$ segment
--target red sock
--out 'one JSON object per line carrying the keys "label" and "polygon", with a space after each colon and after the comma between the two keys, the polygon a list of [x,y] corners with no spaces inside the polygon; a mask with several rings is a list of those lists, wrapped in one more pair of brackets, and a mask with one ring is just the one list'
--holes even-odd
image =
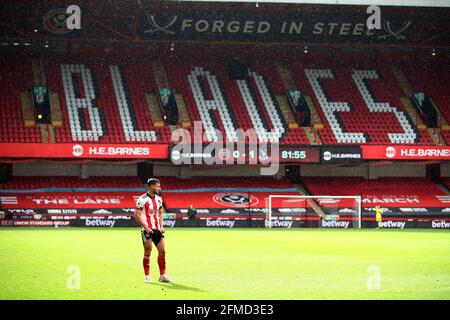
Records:
{"label": "red sock", "polygon": [[144,256],[143,258],[143,262],[144,272],[147,277],[150,273],[150,256]]}
{"label": "red sock", "polygon": [[166,264],[165,257],[159,256],[158,257],[158,263],[160,272],[160,276],[161,275],[165,274]]}

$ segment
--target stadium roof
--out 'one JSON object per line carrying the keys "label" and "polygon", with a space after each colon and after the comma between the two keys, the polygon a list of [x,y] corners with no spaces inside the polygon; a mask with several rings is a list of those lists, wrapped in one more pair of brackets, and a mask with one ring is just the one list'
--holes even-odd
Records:
{"label": "stadium roof", "polygon": [[363,5],[368,6],[370,5],[389,6],[430,7],[450,7],[450,0],[385,0],[381,1],[367,0],[304,0],[300,1],[296,0],[282,0],[278,1],[262,0],[235,0],[231,1],[215,0],[184,0],[182,1],[195,2],[252,2],[260,4],[265,3],[282,3],[305,4],[319,4],[342,5]]}
{"label": "stadium roof", "polygon": [[[21,44],[28,44],[32,50],[36,47],[62,51],[77,47],[100,46],[110,47],[118,44],[144,46],[151,48],[169,46],[173,43],[182,46],[244,46],[261,45],[273,47],[280,46],[316,46],[414,48],[450,48],[450,0],[383,0],[381,8],[381,29],[369,30],[366,26],[368,15],[366,11],[369,0],[315,0],[299,1],[285,0],[281,2],[267,1],[225,2],[213,1],[93,0],[77,0],[82,15],[81,30],[70,30],[66,28],[66,9],[73,1],[60,0],[31,3],[27,0],[17,0],[12,2],[0,2],[0,50],[9,50]],[[405,4],[417,4],[421,7],[410,7]]]}

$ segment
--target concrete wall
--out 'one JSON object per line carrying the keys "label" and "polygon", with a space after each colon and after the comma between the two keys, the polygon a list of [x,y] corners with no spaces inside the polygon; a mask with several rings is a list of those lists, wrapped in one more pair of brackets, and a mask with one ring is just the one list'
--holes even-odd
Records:
{"label": "concrete wall", "polygon": [[450,162],[445,162],[447,163],[442,163],[441,166],[441,177],[450,177]]}
{"label": "concrete wall", "polygon": [[[137,176],[137,164],[112,164],[96,163],[74,164],[58,164],[42,162],[34,162],[32,163],[20,163],[14,164],[12,172],[14,176],[77,176],[86,178],[90,176]],[[388,176],[397,177],[424,177],[426,173],[425,165],[416,165],[393,164],[385,166],[336,167],[316,165],[300,165],[300,172],[301,176],[309,177],[314,176],[322,177],[331,176],[335,177],[344,176],[349,176],[370,178],[374,179],[378,177]],[[175,176],[181,178],[188,178],[194,176],[209,176],[242,177],[260,176],[260,168],[241,165],[230,167],[215,167],[171,166],[155,165],[153,169],[154,176]],[[445,163],[441,165],[441,177],[450,177],[450,163]],[[274,178],[282,178],[285,174],[285,167],[280,167],[279,172]]]}
{"label": "concrete wall", "polygon": [[426,165],[416,165],[396,164],[392,164],[387,166],[371,166],[369,172],[369,179],[375,179],[379,177],[426,177]]}
{"label": "concrete wall", "polygon": [[[215,177],[219,176],[228,177],[243,177],[260,176],[260,167],[251,167],[243,165],[238,165],[230,167],[224,167],[214,166],[204,167],[182,166],[169,166],[155,165],[153,168],[153,172],[154,176],[175,176],[181,178],[189,178],[195,176],[208,176]],[[281,167],[277,176],[276,177],[284,176],[284,167]]]}
{"label": "concrete wall", "polygon": [[368,173],[368,167],[332,167],[317,165],[304,165],[300,167],[300,175],[306,177],[328,177],[326,176],[341,177],[345,176],[352,177],[366,177]]}
{"label": "concrete wall", "polygon": [[33,163],[18,163],[13,165],[13,176],[77,176],[85,178],[92,176],[137,176],[137,164],[104,164],[96,163],[74,164],[58,164],[42,162],[35,162]]}
{"label": "concrete wall", "polygon": [[346,167],[336,167],[316,165],[305,165],[301,166],[300,171],[301,176],[308,177],[315,177],[313,176],[322,177],[363,177],[367,179],[375,179],[379,177],[426,177],[426,169],[424,165],[391,164],[384,166],[374,166]]}
{"label": "concrete wall", "polygon": [[92,163],[87,165],[87,174],[90,176],[137,176],[137,164],[100,164]]}
{"label": "concrete wall", "polygon": [[35,162],[31,163],[21,163],[13,164],[13,176],[80,176],[81,164],[56,164],[41,162]]}
{"label": "concrete wall", "polygon": [[181,167],[175,167],[158,165],[154,165],[153,168],[153,175],[157,177],[160,176],[172,176],[176,177],[179,176]]}

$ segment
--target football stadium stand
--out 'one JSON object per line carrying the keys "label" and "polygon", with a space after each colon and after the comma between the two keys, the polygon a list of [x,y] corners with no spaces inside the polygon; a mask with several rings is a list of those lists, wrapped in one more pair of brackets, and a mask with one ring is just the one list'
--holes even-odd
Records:
{"label": "football stadium stand", "polygon": [[449,190],[450,188],[450,178],[443,178],[442,180],[445,185]]}
{"label": "football stadium stand", "polygon": [[[269,142],[279,138],[282,144],[305,145],[318,142],[325,144],[422,145],[435,145],[426,127],[415,113],[408,110],[399,98],[406,96],[390,67],[364,63],[356,58],[353,63],[335,64],[326,60],[314,63],[293,62],[288,64],[296,89],[310,96],[324,126],[317,129],[319,139],[312,142],[308,137],[304,127],[290,127],[276,97],[285,96],[287,91],[275,66],[278,62],[271,62],[250,64],[245,78],[232,80],[227,72],[225,62],[163,62],[171,88],[175,94],[181,94],[185,103],[190,121],[201,121],[205,131],[205,139],[195,138],[204,143],[218,140],[214,129],[218,129],[232,141],[238,141],[233,132],[239,128],[246,130],[253,127],[260,142]],[[50,92],[58,93],[62,116],[62,125],[52,125],[56,143],[82,142],[123,143],[171,143],[170,126],[155,127],[146,96],[159,89],[149,61],[138,59],[131,62],[113,60],[100,56],[95,59],[86,57],[70,58],[60,56],[47,63],[45,71]],[[39,124],[26,126],[22,112],[21,93],[29,91],[32,85],[31,59],[24,57],[18,64],[4,59],[0,94],[2,103],[8,111],[0,116],[2,134],[0,139],[4,142],[42,142]],[[414,89],[424,91],[432,97],[444,117],[449,120],[448,91],[446,85],[450,79],[445,70],[410,70],[406,64],[402,68]],[[442,139],[448,143],[450,134],[448,130],[442,130]],[[182,127],[181,119],[176,127]],[[193,134],[193,125],[189,130]]]}
{"label": "football stadium stand", "polygon": [[0,142],[33,142],[37,143],[41,142],[40,128],[37,126],[28,127],[24,124],[21,103],[21,92],[31,89],[32,84],[31,65],[27,60],[16,61],[11,58],[2,60],[1,67],[2,71],[0,74],[0,106],[2,111],[0,115]]}
{"label": "football stadium stand", "polygon": [[[5,208],[29,208],[39,211],[55,208],[68,208],[90,213],[100,213],[104,210],[117,213],[134,208],[136,199],[145,192],[144,184],[136,177],[91,177],[87,179],[83,179],[76,177],[21,177],[15,176],[8,183],[0,184],[0,198],[7,201],[3,203]],[[230,212],[225,212],[231,208],[250,209],[263,209],[267,206],[265,198],[272,194],[300,195],[293,183],[286,179],[276,180],[265,177],[249,177],[245,179],[234,177],[195,177],[191,179],[180,179],[173,177],[160,177],[163,197],[169,212],[180,213],[191,205],[200,209],[199,216],[211,213],[231,214],[237,216],[244,213],[235,210]]]}
{"label": "football stadium stand", "polygon": [[[263,18],[274,27],[265,34],[246,32],[261,17],[262,9],[249,4],[240,18],[238,5],[203,4],[198,6],[199,23],[186,24],[182,32],[175,31],[179,22],[168,18],[185,3],[121,1],[119,7],[106,1],[93,6],[85,29],[71,33],[63,23],[64,13],[52,5],[39,6],[24,13],[8,4],[2,7],[8,20],[20,21],[22,27],[10,23],[2,25],[0,49],[0,213],[15,214],[20,221],[6,221],[13,225],[17,222],[72,219],[84,227],[92,217],[113,221],[124,219],[118,225],[135,225],[132,217],[137,198],[145,192],[145,179],[154,175],[161,179],[163,196],[168,213],[187,220],[187,207],[196,207],[200,219],[214,218],[247,220],[240,226],[266,225],[268,202],[278,223],[293,221],[302,226],[305,220],[314,221],[315,227],[338,226],[332,222],[346,216],[358,221],[374,223],[374,206],[382,206],[388,218],[399,219],[413,227],[441,225],[438,219],[450,220],[450,116],[448,10],[432,16],[419,8],[385,10],[383,28],[359,34],[363,25],[356,17],[361,8],[346,6],[341,16],[339,8],[295,4],[266,6]],[[198,29],[205,22],[231,18],[235,19],[224,32]],[[271,153],[278,150],[280,156],[269,164],[273,166],[272,176],[264,176]],[[279,143],[269,150],[251,149],[249,144]],[[296,195],[299,200],[276,197],[267,202],[270,195]],[[211,151],[208,147],[214,142],[230,144]],[[278,33],[280,14],[286,15],[286,23]],[[361,196],[362,204],[350,197],[340,199],[336,196]],[[240,30],[229,29],[237,21]],[[161,14],[158,23],[152,12]],[[179,143],[196,144],[193,148]]]}
{"label": "football stadium stand", "polygon": [[360,195],[382,194],[386,195],[423,193],[424,192],[438,195],[442,194],[442,191],[434,182],[427,178],[414,178],[410,177],[406,178],[382,177],[377,179],[369,180],[358,177],[326,177],[321,178],[315,177],[313,178],[305,177],[301,179],[304,181],[305,185],[313,194],[320,195]]}
{"label": "football stadium stand", "polygon": [[413,212],[425,213],[425,216],[432,212],[436,213],[443,212],[447,212],[448,205],[450,202],[450,196],[429,178],[401,177],[383,177],[376,179],[370,180],[358,177],[304,177],[302,180],[306,188],[311,194],[332,196],[335,195],[347,195],[351,196],[358,195],[362,195],[362,206],[365,208],[372,208],[378,205],[391,211],[405,214]]}

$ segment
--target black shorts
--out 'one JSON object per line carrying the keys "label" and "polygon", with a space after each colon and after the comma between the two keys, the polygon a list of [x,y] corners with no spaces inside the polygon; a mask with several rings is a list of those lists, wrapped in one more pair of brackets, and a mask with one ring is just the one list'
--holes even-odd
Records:
{"label": "black shorts", "polygon": [[159,230],[151,230],[154,232],[151,234],[146,232],[146,231],[142,229],[141,232],[141,236],[143,244],[145,245],[146,241],[150,239],[151,238],[156,247],[157,246],[161,240],[161,239],[165,237]]}

